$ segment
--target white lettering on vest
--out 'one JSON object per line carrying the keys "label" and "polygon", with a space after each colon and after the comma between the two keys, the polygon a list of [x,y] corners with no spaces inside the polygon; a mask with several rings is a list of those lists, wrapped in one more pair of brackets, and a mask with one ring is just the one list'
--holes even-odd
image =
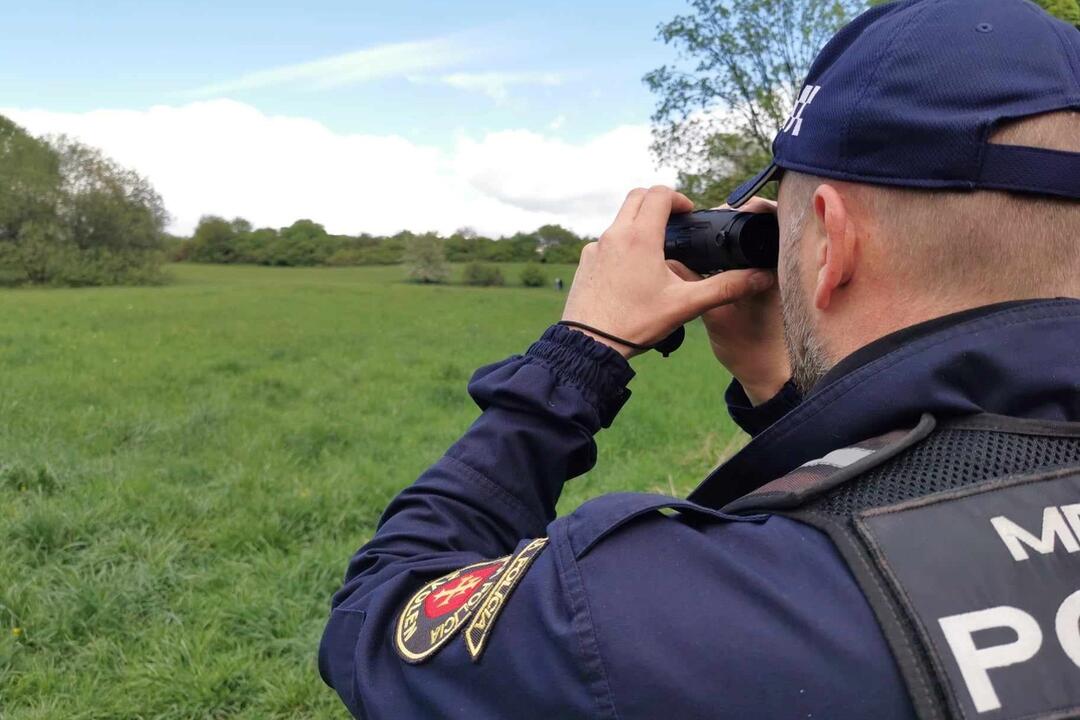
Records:
{"label": "white lettering on vest", "polygon": [[[1080,543],[1069,526],[1075,530],[1080,524],[1080,504],[1063,506],[1060,511],[1054,506],[1044,508],[1041,536],[1037,537],[1004,516],[991,517],[991,523],[1015,560],[1022,561],[1030,558],[1023,544],[1041,554],[1054,553],[1058,539],[1069,553],[1080,551]],[[1069,518],[1068,524],[1065,517]]]}
{"label": "white lettering on vest", "polygon": [[1080,666],[1080,591],[1076,591],[1067,597],[1057,611],[1055,621],[1055,630],[1062,648],[1075,665]]}
{"label": "white lettering on vest", "polygon": [[[991,682],[988,670],[1005,667],[1027,661],[1037,653],[1042,643],[1043,635],[1038,623],[1030,614],[1012,606],[999,606],[992,608],[940,618],[939,623],[959,667],[962,676],[977,712],[981,713],[1000,708],[1001,704]],[[1010,643],[978,649],[972,637],[975,632],[998,627],[1012,629],[1018,638]]]}

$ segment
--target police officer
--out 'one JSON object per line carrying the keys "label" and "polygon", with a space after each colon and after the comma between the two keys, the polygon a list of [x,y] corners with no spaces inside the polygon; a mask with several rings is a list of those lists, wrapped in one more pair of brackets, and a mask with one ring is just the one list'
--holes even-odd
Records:
{"label": "police officer", "polygon": [[[771,203],[751,198],[766,181],[779,180],[780,260],[778,290],[771,275],[737,270],[702,280],[661,257],[668,214],[692,209],[688,199],[665,188],[632,191],[608,231],[583,252],[563,317],[604,331],[600,336],[556,324],[523,354],[478,370],[468,389],[483,412],[463,438],[388,507],[375,535],[352,559],[320,647],[320,672],[357,718],[408,718],[1059,718],[1080,716],[1080,303],[1080,248],[1080,35],[1023,0],[902,0],[874,8],[843,29],[817,57],[791,117],[773,143],[773,164],[730,196],[731,206],[772,213]],[[629,396],[630,357],[702,313],[715,354],[736,378],[726,396],[732,415],[753,439],[740,453],[714,471],[688,499],[639,494],[605,495],[556,520],[555,507],[563,484],[596,462],[595,432],[610,425]]]}

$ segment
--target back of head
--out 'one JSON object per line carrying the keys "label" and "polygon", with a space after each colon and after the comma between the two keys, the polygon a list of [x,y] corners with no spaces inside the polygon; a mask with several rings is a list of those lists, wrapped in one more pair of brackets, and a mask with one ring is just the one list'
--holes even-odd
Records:
{"label": "back of head", "polygon": [[1024,0],[897,0],[869,9],[836,34],[816,57],[790,117],[774,138],[772,163],[733,191],[727,201],[737,208],[770,180],[781,179],[779,210],[781,227],[780,280],[786,331],[799,384],[809,387],[831,363],[885,334],[952,312],[1002,301],[1061,296],[1080,297],[1080,32]]}
{"label": "back of head", "polygon": [[[1080,296],[1080,200],[993,190],[916,189],[845,181],[788,170],[781,181],[779,209],[784,235],[781,252],[781,286],[785,332],[795,381],[805,392],[814,386],[836,361],[872,340],[909,325],[965,309],[1012,300]],[[824,184],[844,206],[845,232],[858,238],[849,260],[852,277],[842,282],[847,302],[833,303],[827,317],[813,299],[821,265],[803,272],[810,257],[822,263],[823,219],[814,202]],[[1069,152],[1080,152],[1080,112],[1069,110],[1038,115],[1002,125],[991,135],[991,143]],[[801,246],[812,238],[811,248]]]}
{"label": "back of head", "polygon": [[[988,190],[965,191],[903,188],[843,182],[790,171],[783,179],[783,207],[797,216],[794,225],[801,229],[815,188],[824,181],[839,187],[861,209],[882,258],[888,263],[887,272],[902,286],[936,304],[948,307],[969,306],[1007,300],[1057,296],[1080,297],[1080,200]],[[1059,111],[1011,122],[1000,127],[991,137],[990,142],[1080,153],[1080,111]]]}
{"label": "back of head", "polygon": [[[987,190],[965,191],[922,190],[861,185],[856,191],[864,200],[895,265],[894,269],[909,287],[945,301],[982,302],[1057,296],[1080,297],[1080,200]],[[1080,152],[1080,111],[1061,111],[1004,124],[991,137],[991,143]]]}

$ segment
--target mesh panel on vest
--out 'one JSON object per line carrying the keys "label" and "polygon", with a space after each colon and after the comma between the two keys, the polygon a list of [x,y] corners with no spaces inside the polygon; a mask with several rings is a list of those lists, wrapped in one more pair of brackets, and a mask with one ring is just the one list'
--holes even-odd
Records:
{"label": "mesh panel on vest", "polygon": [[[816,525],[814,518],[830,521],[834,532],[841,528],[850,533],[852,518],[865,509],[886,506],[923,496],[1013,474],[1024,474],[1080,462],[1080,437],[1036,435],[992,431],[981,428],[948,427],[941,426],[925,439],[894,458],[802,505],[793,515]],[[917,684],[937,708],[929,717],[949,717],[944,689],[929,670],[932,661],[924,644],[917,640],[910,650],[918,659],[917,665],[924,669],[923,682],[930,685]],[[892,611],[895,624],[906,638],[918,638],[918,633],[908,613]],[[901,605],[893,590],[878,585],[894,609]]]}
{"label": "mesh panel on vest", "polygon": [[846,519],[866,508],[891,505],[895,503],[1008,475],[1047,469],[1080,461],[1080,438],[1017,434],[984,430],[945,427],[940,429],[900,456],[839,487],[804,506],[805,510]]}

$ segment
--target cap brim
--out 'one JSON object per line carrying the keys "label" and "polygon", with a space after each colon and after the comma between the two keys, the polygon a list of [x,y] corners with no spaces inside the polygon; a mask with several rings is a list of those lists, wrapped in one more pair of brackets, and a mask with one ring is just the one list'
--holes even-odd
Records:
{"label": "cap brim", "polygon": [[738,208],[758,193],[765,184],[775,179],[781,168],[772,162],[769,166],[749,180],[737,187],[727,198],[727,204],[732,208]]}

